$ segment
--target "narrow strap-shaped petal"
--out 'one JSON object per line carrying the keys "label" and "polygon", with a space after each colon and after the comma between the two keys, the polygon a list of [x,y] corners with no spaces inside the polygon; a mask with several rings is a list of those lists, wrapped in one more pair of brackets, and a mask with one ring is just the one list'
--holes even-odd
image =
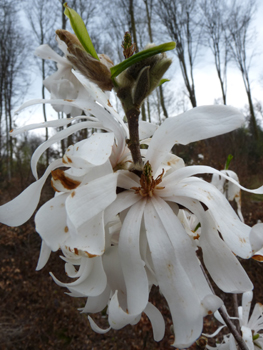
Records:
{"label": "narrow strap-shaped petal", "polygon": [[141,196],[140,195],[136,195],[133,191],[125,191],[118,194],[116,199],[105,211],[105,225],[109,223],[112,219],[114,219],[117,214],[128,208],[133,205],[140,200],[141,200]]}
{"label": "narrow strap-shaped petal", "polygon": [[251,329],[252,329],[256,332],[260,331],[259,330],[263,329],[263,305],[260,303],[256,303],[250,318],[248,323],[247,326]]}
{"label": "narrow strap-shaped petal", "polygon": [[[101,257],[92,258],[93,262],[93,266],[89,274],[84,280],[82,277],[79,284],[78,281],[70,283],[61,283],[51,272],[50,274],[54,280],[59,286],[66,287],[72,292],[76,292],[78,296],[88,297],[89,296],[96,296],[101,294],[105,290],[107,283],[107,278],[103,268],[102,263]],[[86,277],[86,273],[84,276]]]}
{"label": "narrow strap-shaped petal", "polygon": [[252,331],[251,329],[245,326],[243,326],[241,327],[242,337],[249,350],[254,350],[254,346],[253,342]]}
{"label": "narrow strap-shaped petal", "polygon": [[158,309],[151,303],[149,302],[146,307],[144,311],[145,315],[146,314],[150,321],[152,325],[153,330],[154,340],[158,342],[159,341],[163,339],[165,331],[165,323],[162,315]]}
{"label": "narrow strap-shaped petal", "polygon": [[103,329],[98,326],[89,315],[88,318],[88,319],[90,323],[90,325],[93,331],[94,331],[99,334],[105,334],[112,328],[110,327],[106,329]]}
{"label": "narrow strap-shaped petal", "polygon": [[219,171],[209,166],[197,166],[193,165],[195,166],[189,166],[181,168],[175,171],[163,178],[163,182],[162,183],[164,187],[165,185],[166,191],[170,191],[170,187],[174,186],[174,184],[179,182],[186,178],[194,175],[207,173],[220,175],[229,181],[237,186],[241,189],[250,193],[261,194],[263,194],[263,186],[262,186],[257,189],[251,190],[253,189],[248,189],[240,185],[240,183],[236,181],[233,177],[229,177],[226,173]]}
{"label": "narrow strap-shaped petal", "polygon": [[46,150],[52,145],[57,142],[59,142],[63,139],[76,132],[85,128],[90,128],[94,127],[97,128],[101,128],[101,124],[100,123],[88,121],[89,122],[82,122],[71,126],[64,130],[62,130],[49,138],[49,139],[40,145],[38,147],[34,152],[31,159],[31,166],[32,172],[35,178],[37,179],[37,164],[39,160],[39,159]]}
{"label": "narrow strap-shaped petal", "polygon": [[65,207],[65,202],[69,194],[61,194],[56,196],[44,204],[38,211],[35,217],[36,230],[44,241],[49,246],[52,251],[57,251],[65,242],[69,236],[69,230],[67,226],[67,219]]}
{"label": "narrow strap-shaped petal", "polygon": [[37,271],[41,270],[46,264],[50,256],[51,252],[51,251],[50,247],[46,244],[44,240],[42,240],[40,253],[37,265],[36,270]]}
{"label": "narrow strap-shaped petal", "polygon": [[152,167],[154,175],[166,154],[170,151],[173,145],[177,143],[185,145],[189,143],[212,137],[232,131],[241,126],[245,120],[244,116],[236,108],[225,106],[215,105],[213,106],[203,106],[194,108],[184,113],[171,118],[166,119],[162,125],[158,128],[153,137],[148,150],[146,158],[150,163]]}
{"label": "narrow strap-shaped petal", "polygon": [[109,174],[103,177],[97,179],[91,182],[84,186],[79,187],[73,191],[66,201],[66,208],[67,214],[70,220],[74,226],[77,230],[83,225],[87,222],[93,217],[102,211],[114,201],[116,197],[117,174],[115,173],[113,174]]}
{"label": "narrow strap-shaped petal", "polygon": [[18,196],[9,202],[5,204],[0,207],[0,222],[10,226],[18,226],[24,223],[31,217],[35,210],[38,204],[42,188],[51,171],[63,165],[62,160],[58,159],[50,164],[43,176],[38,180],[33,183],[28,187]]}
{"label": "narrow strap-shaped petal", "polygon": [[44,45],[40,45],[35,51],[34,54],[39,57],[43,59],[47,59],[52,60],[56,62],[58,62],[62,64],[66,64],[69,66],[71,66],[70,62],[65,58],[57,54],[49,45],[45,44],[42,44]]}
{"label": "narrow strap-shaped petal", "polygon": [[147,200],[142,200],[133,205],[129,210],[124,220],[120,234],[119,243],[119,252],[121,265],[126,285],[127,293],[127,304],[129,313],[136,314],[142,313],[148,303],[149,291],[148,280],[145,268],[145,263],[142,261],[140,253],[140,234],[143,212]]}
{"label": "narrow strap-shaped petal", "polygon": [[68,148],[65,155],[64,159],[68,159],[68,162],[70,166],[78,168],[88,168],[92,165],[98,166],[104,164],[111,155],[112,148],[114,141],[114,133],[94,133],[87,139],[85,139]]}
{"label": "narrow strap-shaped petal", "polygon": [[118,330],[124,327],[129,324],[135,324],[139,322],[141,315],[141,314],[136,315],[126,312],[120,307],[118,299],[118,291],[115,291],[115,292],[110,301],[108,310],[109,316],[109,323],[112,328]]}
{"label": "narrow strap-shaped petal", "polygon": [[[162,191],[166,194],[170,196],[165,199],[177,202],[176,201],[176,196],[192,198],[205,204],[210,210],[211,215],[212,215],[223,238],[226,243],[234,253],[245,259],[251,257],[252,253],[252,248],[250,242],[250,238],[251,228],[240,221],[239,218],[223,194],[212,185],[198,178],[187,178],[176,185],[167,192],[167,187]],[[259,249],[262,247],[259,244]]]}
{"label": "narrow strap-shaped petal", "polygon": [[100,295],[92,297],[88,297],[85,307],[78,309],[83,313],[95,313],[100,312],[106,307],[109,300],[110,294],[110,288],[108,284],[105,289]]}
{"label": "narrow strap-shaped petal", "polygon": [[253,297],[253,292],[251,291],[247,291],[249,292],[243,293],[242,298],[242,318],[240,321],[240,326],[247,326],[248,322],[249,315],[251,307],[251,305]]}
{"label": "narrow strap-shaped petal", "polygon": [[196,340],[202,331],[203,317],[200,303],[191,282],[188,277],[179,260],[177,255],[157,212],[150,199],[146,205],[144,213],[145,225],[148,242],[152,256],[153,263],[156,276],[160,289],[167,301],[170,309],[173,321],[175,334],[175,341],[173,346],[180,348],[187,348]]}

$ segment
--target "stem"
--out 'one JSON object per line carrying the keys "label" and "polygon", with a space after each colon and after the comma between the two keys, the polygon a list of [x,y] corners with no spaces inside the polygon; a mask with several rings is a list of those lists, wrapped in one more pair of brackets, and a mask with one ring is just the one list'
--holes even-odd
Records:
{"label": "stem", "polygon": [[228,317],[228,316],[225,311],[224,311],[222,307],[218,309],[219,312],[226,324],[229,330],[233,335],[239,346],[241,350],[248,350],[248,348],[245,343],[242,337],[238,332],[234,325]]}
{"label": "stem", "polygon": [[[223,319],[229,330],[231,332],[239,346],[241,350],[249,350],[244,341],[241,335],[237,330],[235,326],[229,318],[223,307],[219,307],[218,311]],[[216,295],[212,285],[201,263],[201,267],[208,284],[212,292]]]}
{"label": "stem", "polygon": [[135,166],[141,168],[141,170],[143,166],[142,155],[141,157],[139,138],[139,119],[140,111],[135,107],[126,112],[126,117],[127,117],[130,136],[130,138],[127,143],[128,144],[128,148],[130,149],[133,160]]}

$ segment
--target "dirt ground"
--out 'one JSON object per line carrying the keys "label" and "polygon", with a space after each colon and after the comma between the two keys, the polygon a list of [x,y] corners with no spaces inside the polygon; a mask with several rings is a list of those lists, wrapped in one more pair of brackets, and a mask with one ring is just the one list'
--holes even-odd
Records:
{"label": "dirt ground", "polygon": [[[147,317],[143,315],[140,322],[135,327],[128,326],[118,331],[112,330],[103,336],[95,333],[91,330],[86,314],[81,314],[77,309],[84,306],[85,298],[73,298],[65,294],[66,290],[56,285],[48,274],[51,270],[57,278],[65,282],[64,263],[59,257],[60,253],[53,253],[48,263],[42,271],[35,272],[40,246],[40,239],[34,229],[34,223],[32,219],[23,226],[16,228],[0,225],[0,252],[1,256],[0,275],[0,350],[31,350],[44,349],[87,350],[116,349],[120,350],[151,349],[172,349],[173,336],[171,328],[171,318],[165,301],[158,292],[158,288],[154,288],[151,294],[151,300],[161,311],[165,317],[166,323],[166,333],[164,339],[158,343],[154,342],[151,327]],[[255,301],[263,303],[263,264],[253,260],[242,261],[255,287],[254,291]],[[243,199],[242,211],[247,224],[252,225],[263,219],[263,201],[256,201],[254,196],[246,195]],[[1,204],[13,198],[16,191],[15,183],[7,189],[1,192]],[[217,328],[217,324],[212,315],[205,318],[204,333],[211,333]],[[218,295],[225,300],[231,315],[232,311],[232,298],[217,290]],[[94,320],[102,326],[108,326],[103,312],[94,316]],[[53,195],[47,190],[43,190],[47,197]],[[195,344],[192,349],[202,348]],[[42,201],[46,200],[45,195]]]}

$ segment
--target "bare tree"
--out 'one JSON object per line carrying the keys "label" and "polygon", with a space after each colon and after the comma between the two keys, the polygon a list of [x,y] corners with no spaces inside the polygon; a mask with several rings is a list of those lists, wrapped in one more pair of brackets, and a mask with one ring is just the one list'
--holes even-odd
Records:
{"label": "bare tree", "polygon": [[228,36],[227,25],[229,13],[229,8],[224,0],[203,0],[200,4],[200,8],[202,15],[203,20],[202,23],[203,31],[205,38],[205,44],[209,46],[211,50],[214,57],[215,66],[220,84],[222,95],[223,102],[226,106],[227,79],[227,65],[229,61],[229,55]]}
{"label": "bare tree", "polygon": [[8,178],[11,178],[13,166],[13,144],[12,139],[9,134],[9,132],[13,127],[13,123],[12,116],[14,107],[23,97],[26,91],[28,84],[28,76],[24,69],[28,62],[27,55],[30,46],[27,40],[26,32],[22,27],[19,21],[17,13],[18,9],[14,9],[10,1],[1,1],[0,4],[1,15],[0,24],[0,89],[0,126],[1,130],[0,145],[1,163],[5,160],[6,167]]}
{"label": "bare tree", "polygon": [[156,10],[163,24],[172,40],[176,41],[176,54],[178,58],[182,74],[189,98],[193,107],[197,106],[193,71],[197,52],[200,47],[201,36],[200,21],[198,17],[197,0],[160,0],[156,5]]}
{"label": "bare tree", "polygon": [[253,58],[254,52],[251,52],[251,43],[253,43],[253,38],[255,38],[255,33],[251,31],[251,27],[256,9],[256,0],[248,0],[244,2],[238,3],[234,0],[231,5],[231,15],[228,22],[228,29],[230,34],[229,41],[229,45],[231,53],[232,58],[236,64],[241,73],[245,88],[248,100],[249,105],[250,117],[250,125],[253,133],[256,138],[258,138],[258,131],[254,107],[253,104],[251,89],[251,85],[249,75],[249,71],[252,58]]}
{"label": "bare tree", "polygon": [[[55,36],[55,25],[57,18],[57,13],[54,9],[54,2],[51,0],[41,1],[43,0],[32,0],[28,3],[27,14],[32,30],[35,39],[36,45],[48,44],[53,47],[52,42],[54,42]],[[47,61],[42,59],[40,68],[42,77],[42,82],[44,81],[47,75],[48,67]],[[46,106],[47,105],[43,104],[43,113],[44,121],[47,121],[46,110]],[[49,157],[49,149],[47,149],[46,154],[46,165],[48,165]],[[45,99],[45,87],[42,83],[42,98]],[[48,128],[46,128],[46,133],[45,138],[48,139]]]}

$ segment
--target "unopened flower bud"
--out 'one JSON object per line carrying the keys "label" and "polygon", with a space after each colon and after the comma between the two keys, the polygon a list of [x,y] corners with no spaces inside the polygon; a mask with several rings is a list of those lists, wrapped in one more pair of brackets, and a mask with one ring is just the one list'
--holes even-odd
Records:
{"label": "unopened flower bud", "polygon": [[87,53],[78,39],[75,35],[65,30],[57,30],[56,33],[62,41],[63,41],[67,44],[69,54],[67,56],[68,60],[72,63],[73,67],[82,73],[86,77],[91,81],[99,86],[102,90],[106,90],[110,91],[112,89],[113,85],[111,78],[111,73],[108,67],[109,67],[110,61],[113,64],[107,56],[107,64],[105,64],[93,57],[88,53]]}

